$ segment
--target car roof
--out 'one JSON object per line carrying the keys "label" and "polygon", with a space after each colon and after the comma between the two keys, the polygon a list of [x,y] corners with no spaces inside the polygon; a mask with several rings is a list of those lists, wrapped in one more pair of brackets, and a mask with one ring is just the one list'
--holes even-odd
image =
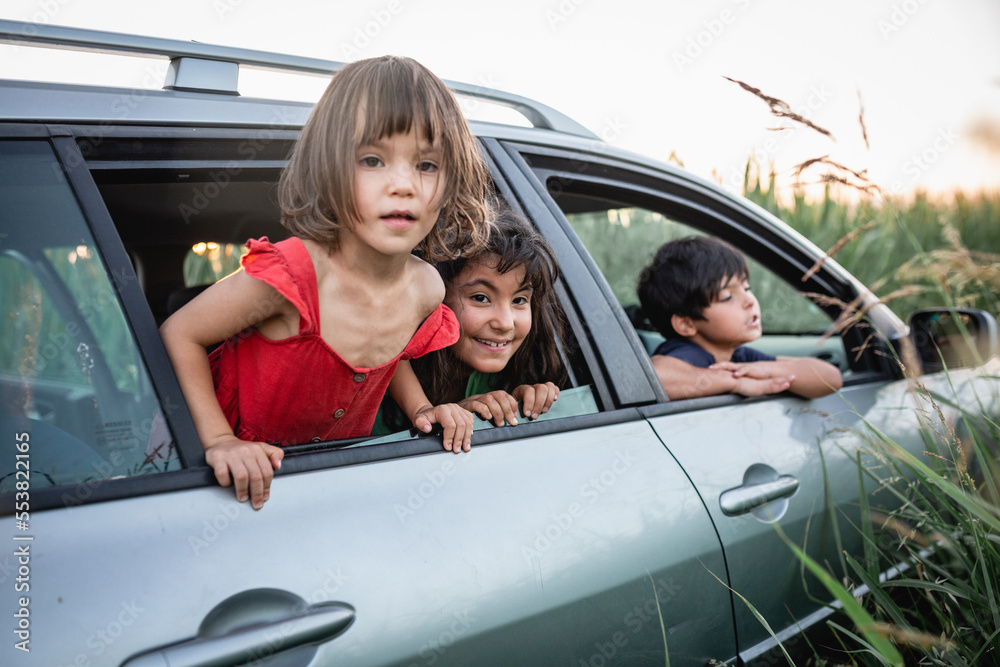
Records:
{"label": "car roof", "polygon": [[[0,20],[0,43],[16,45],[145,57],[164,57],[171,60],[162,91],[44,84],[40,87],[14,81],[3,81],[3,87],[18,96],[4,96],[16,104],[3,110],[3,118],[34,118],[39,120],[97,122],[108,119],[107,107],[81,104],[81,100],[102,101],[101,95],[130,96],[121,99],[128,113],[122,120],[133,122],[162,122],[194,125],[273,124],[275,104],[288,113],[278,116],[277,122],[284,127],[302,126],[312,104],[240,98],[238,87],[240,67],[325,76],[332,75],[347,63],[256,50],[126,34],[6,20]],[[539,102],[514,94],[485,87],[450,81],[444,81],[455,94],[507,107],[521,114],[533,127],[596,139],[595,134],[571,118]],[[140,110],[132,109],[132,96],[150,101]],[[74,94],[74,104],[68,107],[60,102],[66,93]],[[52,95],[51,100],[35,94],[43,90]]]}

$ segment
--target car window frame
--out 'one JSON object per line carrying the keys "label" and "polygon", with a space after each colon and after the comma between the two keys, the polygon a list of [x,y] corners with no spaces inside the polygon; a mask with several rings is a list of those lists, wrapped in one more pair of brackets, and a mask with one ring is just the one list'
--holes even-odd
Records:
{"label": "car window frame", "polygon": [[[93,478],[74,484],[45,488],[32,488],[32,509],[38,510],[62,506],[68,507],[99,500],[127,497],[204,483],[206,476],[199,467],[204,465],[204,453],[193,448],[190,443],[197,442],[193,423],[187,411],[173,408],[179,406],[180,388],[173,375],[163,373],[166,354],[140,288],[138,279],[78,147],[72,132],[63,127],[43,124],[1,123],[0,141],[34,141],[46,143],[52,148],[55,166],[61,168],[71,194],[76,200],[115,293],[123,315],[174,439],[183,468],[179,470],[131,477],[108,479]],[[0,498],[0,515],[9,514],[14,509],[13,494],[3,494]]]}
{"label": "car window frame", "polygon": [[[602,193],[597,198],[621,202],[622,206],[639,206],[654,211],[710,234],[719,235],[733,243],[778,277],[793,285],[802,285],[802,291],[822,293],[849,304],[860,296],[856,286],[834,262],[826,262],[803,283],[798,280],[819,260],[792,235],[784,233],[755,205],[722,191],[716,192],[692,179],[604,155],[576,150],[516,142],[506,142],[507,151],[530,172],[558,212],[557,221],[567,230],[573,229],[559,206],[548,194],[547,179],[560,176],[590,185]],[[845,378],[845,383],[852,384],[897,378],[897,374],[888,362],[883,341],[866,334],[863,328],[870,326],[866,319],[848,328],[843,337],[852,373]],[[578,240],[582,255],[602,282],[618,309],[622,310],[585,246]],[[826,306],[832,322],[839,313],[833,306]],[[606,195],[612,191],[621,193],[621,199]],[[694,220],[688,213],[696,213],[701,219]],[[682,209],[686,215],[676,215]]]}
{"label": "car window frame", "polygon": [[593,371],[601,370],[609,395],[601,397],[617,407],[646,405],[669,400],[650,364],[643,361],[645,354],[643,345],[620,305],[584,247],[554,202],[521,158],[510,150],[509,143],[486,138],[483,142],[502,176],[501,181],[512,190],[511,195],[527,217],[531,219],[546,238],[557,258],[574,306],[588,340],[594,349]]}
{"label": "car window frame", "polygon": [[[98,159],[104,154],[101,144],[105,137],[154,136],[158,138],[189,137],[185,128],[137,128],[0,124],[0,141],[14,136],[48,140],[86,219],[99,253],[107,268],[124,315],[180,452],[182,469],[139,477],[101,480],[32,491],[33,509],[42,510],[217,485],[214,474],[206,464],[198,436],[136,271],[91,170],[108,167]],[[637,410],[624,405],[619,392],[609,384],[611,364],[602,356],[605,349],[630,349],[624,338],[631,328],[605,327],[601,345],[592,344],[593,322],[588,309],[578,304],[596,303],[613,313],[589,275],[565,271],[555,287],[572,333],[577,339],[580,358],[591,376],[591,386],[601,410],[596,413],[479,432],[473,446],[480,447],[565,431],[573,431],[645,419]],[[439,436],[422,436],[410,441],[347,448],[345,444],[363,444],[364,438],[292,446],[276,476],[443,452]],[[485,148],[483,152],[501,195],[515,208],[530,218],[553,245],[564,249],[556,258],[572,260],[576,249],[548,215],[532,214],[522,206],[526,194],[533,197],[535,188],[522,180],[513,187]],[[663,388],[650,386],[646,378],[647,399],[631,402],[631,406],[654,403],[654,392]],[[185,163],[217,168],[223,162],[203,157]],[[221,129],[210,134],[228,137],[241,135],[239,130]],[[148,169],[154,162],[139,157],[134,162]],[[81,150],[81,145],[97,147],[86,157]],[[0,516],[15,505],[11,502],[3,505]],[[113,162],[120,168],[128,165],[119,158]],[[641,360],[633,357],[632,364],[641,368]],[[546,230],[537,218],[544,217]]]}

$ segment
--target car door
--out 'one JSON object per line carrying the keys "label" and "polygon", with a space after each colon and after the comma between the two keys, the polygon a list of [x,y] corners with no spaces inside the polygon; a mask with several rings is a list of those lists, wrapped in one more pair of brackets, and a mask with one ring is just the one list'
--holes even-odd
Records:
{"label": "car door", "polygon": [[[915,454],[923,450],[915,408],[926,408],[893,370],[886,340],[900,333],[890,316],[877,306],[870,318],[838,328],[833,323],[864,290],[831,261],[809,278],[802,278],[822,255],[815,247],[751,204],[674,169],[635,162],[594,144],[574,150],[513,143],[497,146],[524,177],[537,179],[537,191],[556,221],[578,237],[582,253],[592,256],[591,270],[605,278],[604,292],[634,313],[637,274],[664,241],[691,234],[714,234],[729,241],[749,257],[752,286],[762,305],[765,336],[753,346],[784,355],[811,354],[839,365],[845,377],[842,391],[811,401],[788,394],[751,398],[728,395],[670,402],[663,397],[640,409],[701,494],[723,543],[729,578],[717,573],[741,598],[733,598],[741,659],[761,659],[776,643],[749,606],[761,613],[788,647],[806,648],[796,633],[830,614],[822,602],[832,598],[783,543],[779,531],[820,563],[844,574],[843,553],[858,554],[861,549],[859,505],[862,481],[870,494],[878,485],[858,467],[877,467],[866,432],[878,429]],[[612,324],[616,328],[640,327],[631,345],[649,355],[663,338],[620,315]],[[879,337],[874,327],[887,324]]]}
{"label": "car door", "polygon": [[[61,339],[70,363],[111,368],[127,357],[132,384],[124,387],[83,374],[87,421],[73,422],[71,409],[55,406],[47,416],[4,394],[4,454],[15,473],[21,460],[32,473],[0,497],[0,530],[13,541],[0,573],[9,592],[0,599],[0,610],[17,634],[0,649],[2,664],[94,665],[237,664],[273,659],[287,665],[579,664],[600,665],[662,659],[668,650],[672,664],[700,664],[736,654],[730,596],[712,575],[726,571],[721,545],[703,499],[629,396],[655,396],[647,378],[614,377],[607,369],[631,353],[624,335],[588,329],[580,313],[609,309],[592,277],[570,274],[558,288],[578,342],[573,381],[600,411],[476,434],[471,454],[450,455],[435,438],[345,447],[323,443],[292,448],[272,486],[271,499],[259,513],[235,501],[231,490],[218,487],[209,471],[137,276],[78,147],[88,129],[4,126],[0,131],[5,252],[82,246],[109,288],[84,298],[61,278],[66,305],[47,294],[41,307],[69,314],[94,304],[96,319],[79,316]],[[23,328],[33,320],[29,301],[6,300],[5,317]],[[35,368],[22,364],[9,384],[30,393],[40,383]],[[562,262],[573,263],[573,248],[563,235],[553,240]],[[79,349],[89,336],[118,342]],[[29,330],[32,345],[44,345],[45,329]]]}

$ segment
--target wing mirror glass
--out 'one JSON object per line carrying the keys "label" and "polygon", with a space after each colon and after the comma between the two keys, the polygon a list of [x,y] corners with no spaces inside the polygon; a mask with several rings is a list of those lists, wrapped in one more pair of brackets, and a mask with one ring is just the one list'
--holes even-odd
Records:
{"label": "wing mirror glass", "polygon": [[910,318],[910,337],[925,373],[979,365],[997,353],[998,341],[998,321],[988,312],[976,309],[955,309],[939,308],[916,311]]}

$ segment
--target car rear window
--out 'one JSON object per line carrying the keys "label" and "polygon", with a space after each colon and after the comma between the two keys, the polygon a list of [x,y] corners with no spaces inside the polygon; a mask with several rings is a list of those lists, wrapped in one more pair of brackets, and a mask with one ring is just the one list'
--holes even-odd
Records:
{"label": "car rear window", "polygon": [[15,471],[14,434],[27,434],[18,442],[30,441],[30,486],[34,488],[153,473],[181,468],[178,455],[143,361],[123,313],[107,267],[98,250],[79,205],[47,141],[11,140],[0,142],[0,208],[0,309],[4,322],[4,335],[0,339],[0,422],[4,436],[0,464],[0,493],[15,490]]}

